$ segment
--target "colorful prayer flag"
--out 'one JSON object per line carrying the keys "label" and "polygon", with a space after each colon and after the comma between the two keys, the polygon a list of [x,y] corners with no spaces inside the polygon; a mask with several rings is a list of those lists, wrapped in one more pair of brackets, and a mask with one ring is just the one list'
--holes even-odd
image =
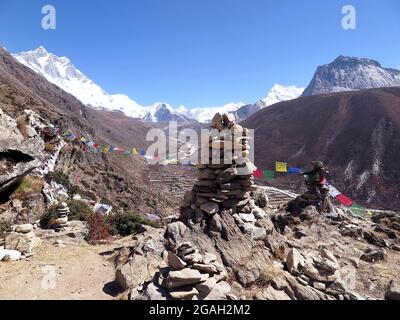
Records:
{"label": "colorful prayer flag", "polygon": [[269,179],[274,179],[275,177],[275,172],[271,170],[264,170],[263,173],[264,178]]}
{"label": "colorful prayer flag", "polygon": [[111,147],[105,146],[102,148],[102,152],[106,153],[109,152],[110,148]]}
{"label": "colorful prayer flag", "polygon": [[263,176],[263,171],[259,169],[258,169],[253,172],[253,176],[256,178],[262,178]]}
{"label": "colorful prayer flag", "polygon": [[341,194],[341,192],[339,191],[331,185],[328,185],[329,193],[329,195],[333,198],[335,198]]}
{"label": "colorful prayer flag", "polygon": [[281,162],[276,162],[276,172],[287,172],[287,163]]}
{"label": "colorful prayer flag", "polygon": [[290,167],[287,172],[291,174],[301,174],[302,172],[303,171],[299,168],[294,167]]}
{"label": "colorful prayer flag", "polygon": [[344,206],[349,207],[353,204],[353,201],[344,195],[342,194],[339,195],[335,198],[344,205]]}
{"label": "colorful prayer flag", "polygon": [[146,153],[144,149],[140,150],[140,155],[144,156]]}
{"label": "colorful prayer flag", "polygon": [[132,152],[134,153],[132,154],[138,155],[139,154],[137,150],[135,149],[137,148],[133,148]]}

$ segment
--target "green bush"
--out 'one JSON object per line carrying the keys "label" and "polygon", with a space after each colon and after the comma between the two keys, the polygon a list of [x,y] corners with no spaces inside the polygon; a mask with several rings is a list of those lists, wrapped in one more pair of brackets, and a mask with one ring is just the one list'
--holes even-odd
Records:
{"label": "green bush", "polygon": [[47,177],[53,180],[57,183],[62,185],[66,187],[70,184],[70,180],[68,175],[66,174],[61,170],[57,170],[53,172],[50,172]]}
{"label": "green bush", "polygon": [[78,193],[79,193],[80,189],[76,186],[71,183],[70,180],[69,176],[66,174],[61,170],[56,170],[56,171],[49,173],[47,177],[52,180],[53,180],[57,183],[62,185],[67,189],[68,193],[72,196]]}
{"label": "green bush", "polygon": [[49,228],[52,223],[56,218],[57,220],[57,205],[53,205],[50,209],[48,209],[45,213],[40,219],[40,224],[42,228]]}
{"label": "green bush", "polygon": [[118,213],[108,216],[106,221],[108,225],[109,233],[112,235],[116,235],[118,234],[122,236],[126,236],[137,233],[137,232],[142,224],[151,226],[156,228],[157,224],[134,213],[130,212],[126,213]]}
{"label": "green bush", "polygon": [[92,212],[92,211],[89,206],[85,202],[76,200],[72,200],[67,202],[67,204],[70,210],[69,220],[71,220],[86,221],[89,216]]}

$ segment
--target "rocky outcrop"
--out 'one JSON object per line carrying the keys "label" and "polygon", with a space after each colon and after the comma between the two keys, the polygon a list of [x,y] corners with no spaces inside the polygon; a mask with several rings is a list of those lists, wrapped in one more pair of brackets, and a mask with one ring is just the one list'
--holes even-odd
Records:
{"label": "rocky outcrop", "polygon": [[19,181],[25,176],[31,172],[40,165],[40,161],[35,158],[44,148],[44,144],[33,128],[28,125],[26,125],[24,132],[26,136],[21,133],[16,122],[5,114],[4,114],[0,108],[0,193],[4,192]]}

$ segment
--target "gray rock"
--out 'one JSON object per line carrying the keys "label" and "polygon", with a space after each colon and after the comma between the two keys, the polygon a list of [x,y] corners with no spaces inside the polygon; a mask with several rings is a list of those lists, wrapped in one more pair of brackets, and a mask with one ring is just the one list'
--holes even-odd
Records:
{"label": "gray rock", "polygon": [[367,252],[360,257],[360,259],[366,262],[369,262],[373,263],[385,259],[385,252],[381,250],[372,250]]}
{"label": "gray rock", "polygon": [[16,231],[14,232],[23,233],[28,233],[32,231],[33,231],[34,228],[32,224],[24,224],[20,225],[17,225],[13,226],[13,229]]}
{"label": "gray rock", "polygon": [[214,277],[209,277],[205,282],[201,283],[195,285],[195,288],[199,291],[200,295],[200,297],[203,296],[207,296],[215,286],[217,283],[216,278]]}
{"label": "gray rock", "polygon": [[16,261],[21,259],[21,252],[14,250],[0,249],[0,261],[7,260],[12,261]]}
{"label": "gray rock", "polygon": [[318,282],[314,282],[313,285],[314,288],[318,290],[323,291],[326,289],[326,285],[323,283]]}
{"label": "gray rock", "polygon": [[250,214],[239,213],[239,216],[242,221],[246,222],[250,222],[251,223],[256,221],[254,220],[256,220],[254,215],[250,213]]}
{"label": "gray rock", "polygon": [[305,264],[305,260],[303,256],[294,248],[292,248],[288,253],[287,257],[286,258],[286,265],[290,273],[298,273],[302,268]]}
{"label": "gray rock", "polygon": [[201,271],[199,272],[210,273],[217,273],[217,269],[214,265],[208,264],[194,263],[191,267],[194,269]]}
{"label": "gray rock", "polygon": [[392,280],[389,285],[389,287],[385,294],[385,299],[388,300],[400,300],[400,284]]}
{"label": "gray rock", "polygon": [[198,290],[196,288],[189,286],[188,287],[184,287],[179,289],[180,290],[170,291],[169,293],[171,297],[171,298],[179,300],[190,300],[195,296],[199,294]]}
{"label": "gray rock", "polygon": [[170,251],[168,251],[168,264],[171,269],[175,271],[178,271],[184,269],[187,265],[184,261],[175,254]]}
{"label": "gray rock", "polygon": [[187,228],[185,224],[179,221],[178,222],[170,223],[167,228],[166,232],[166,236],[176,244],[183,236]]}
{"label": "gray rock", "polygon": [[166,288],[156,286],[152,281],[145,289],[143,293],[143,296],[148,300],[167,300],[167,297],[169,297],[169,293],[167,289],[164,289]]}
{"label": "gray rock", "polygon": [[231,290],[231,286],[226,282],[224,281],[220,281],[222,282],[218,282],[211,291],[204,299],[205,300],[226,300],[226,298],[227,294],[229,294]]}
{"label": "gray rock", "polygon": [[27,253],[27,254],[31,253],[34,248],[38,246],[41,242],[40,238],[34,236],[33,232],[28,233],[24,234],[22,233],[10,232],[5,238],[5,248],[9,250],[16,250],[22,253]]}
{"label": "gray rock", "polygon": [[216,179],[219,182],[223,184],[228,182],[236,178],[237,174],[237,170],[236,169],[231,167],[224,170],[219,174],[218,175]]}
{"label": "gray rock", "polygon": [[172,290],[178,288],[190,285],[194,285],[201,282],[204,279],[203,276],[198,270],[186,268],[180,271],[171,271],[168,276],[166,280],[166,284],[168,288]]}
{"label": "gray rock", "polygon": [[216,203],[212,202],[208,202],[201,205],[200,209],[209,215],[213,215],[219,212],[219,205]]}
{"label": "gray rock", "polygon": [[254,240],[260,240],[264,239],[267,235],[266,229],[254,226],[253,227],[251,231],[251,235]]}

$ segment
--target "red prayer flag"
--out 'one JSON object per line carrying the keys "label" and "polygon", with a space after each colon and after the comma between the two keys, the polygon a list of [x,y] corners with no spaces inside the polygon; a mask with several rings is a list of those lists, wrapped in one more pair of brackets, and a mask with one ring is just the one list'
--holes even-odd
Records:
{"label": "red prayer flag", "polygon": [[263,176],[263,171],[259,169],[258,169],[253,172],[253,176],[257,178],[262,178]]}
{"label": "red prayer flag", "polygon": [[344,195],[342,194],[339,195],[335,198],[344,205],[344,206],[349,207],[353,204],[353,201]]}

